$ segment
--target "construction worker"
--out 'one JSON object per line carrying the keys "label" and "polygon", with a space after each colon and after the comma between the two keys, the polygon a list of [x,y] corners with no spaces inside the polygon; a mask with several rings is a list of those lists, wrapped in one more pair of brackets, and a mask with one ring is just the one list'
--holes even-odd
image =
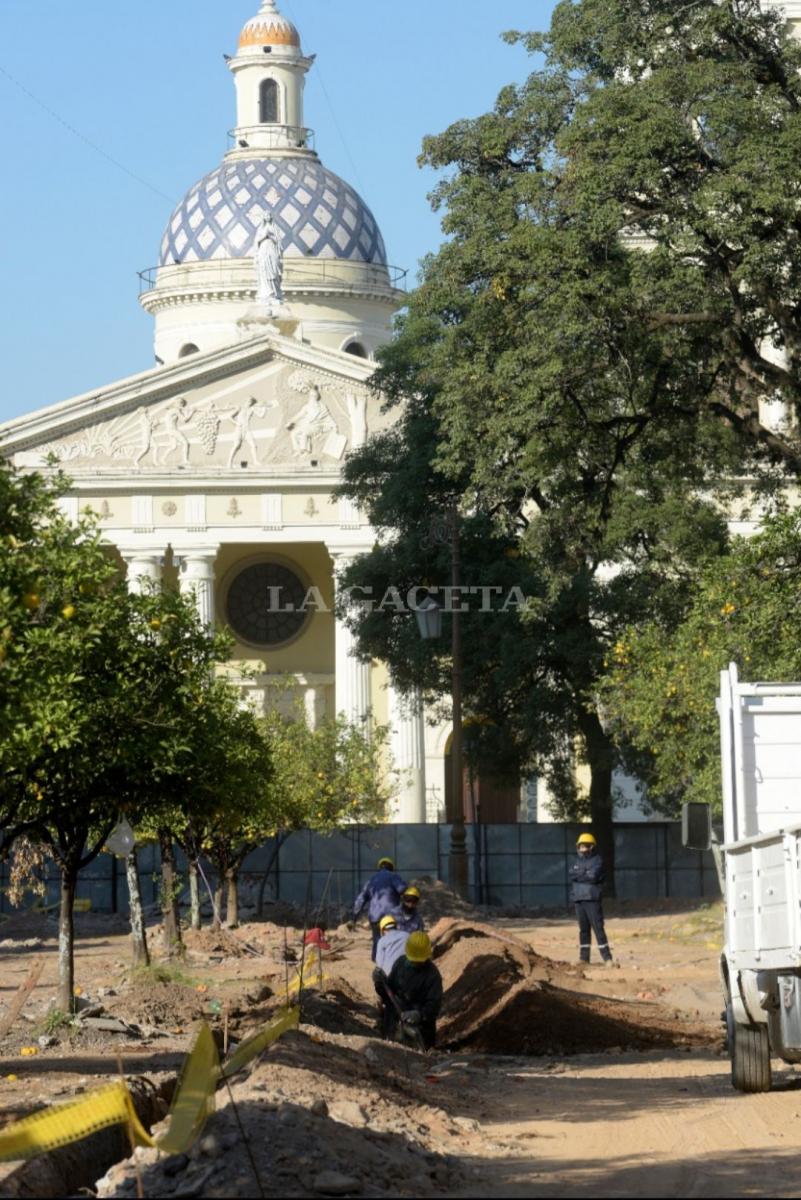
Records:
{"label": "construction worker", "polygon": [[402,1025],[417,1032],[426,1051],[433,1048],[436,1042],[436,1023],[443,999],[443,987],[441,974],[432,961],[432,944],[427,933],[419,931],[409,936],[406,946],[405,954],[396,960],[389,977],[388,990],[391,1001],[389,1036],[396,1036]]}
{"label": "construction worker", "polygon": [[389,914],[398,907],[401,896],[407,888],[406,881],[396,872],[393,860],[383,856],[378,863],[378,868],[365,885],[355,900],[353,910],[353,919],[356,920],[366,905],[368,906],[368,917],[372,930],[372,959],[375,963],[377,946],[380,935],[379,924],[382,917]]}
{"label": "construction worker", "polygon": [[406,888],[401,897],[401,904],[393,910],[392,914],[396,919],[398,928],[408,933],[424,931],[424,923],[419,911],[419,906],[421,898],[421,894],[418,888],[413,885]]}
{"label": "construction worker", "polygon": [[387,980],[398,958],[404,954],[410,934],[398,928],[397,920],[394,915],[389,914],[381,918],[379,925],[380,934],[376,957],[376,966],[374,972],[374,980],[380,971]]}
{"label": "construction worker", "polygon": [[373,981],[381,1006],[380,1028],[383,1037],[388,1037],[391,1024],[390,1016],[392,1005],[387,989],[389,976],[396,961],[404,955],[409,934],[399,929],[394,915],[385,915],[379,922],[380,937],[377,948],[376,963],[373,973]]}
{"label": "construction worker", "polygon": [[602,903],[602,887],[604,880],[604,867],[602,858],[597,851],[597,840],[591,833],[583,832],[577,839],[577,858],[570,868],[571,898],[574,903],[579,926],[580,944],[580,962],[590,963],[591,947],[591,930],[594,934],[603,963],[611,966],[613,961],[605,930]]}

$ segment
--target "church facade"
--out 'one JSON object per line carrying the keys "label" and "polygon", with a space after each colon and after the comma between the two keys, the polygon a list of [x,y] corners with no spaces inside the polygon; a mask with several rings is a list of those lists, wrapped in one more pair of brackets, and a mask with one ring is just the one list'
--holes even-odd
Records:
{"label": "church facade", "polygon": [[384,665],[361,663],[353,654],[353,635],[335,613],[337,579],[349,560],[373,546],[376,533],[352,503],[332,498],[344,458],[387,420],[369,386],[376,349],[390,337],[392,314],[403,304],[402,274],[390,267],[377,220],[353,188],[323,165],[305,121],[303,84],[314,59],[304,54],[299,33],[270,0],[264,0],[258,13],[246,23],[230,60],[238,114],[224,161],[189,190],[170,216],[160,244],[158,266],[145,274],[141,304],[154,319],[156,368],[12,421],[0,429],[2,452],[20,468],[46,470],[53,454],[73,482],[62,506],[70,517],[91,508],[132,587],[177,586],[194,596],[204,622],[225,624],[237,639],[228,671],[255,709],[301,699],[311,723],[334,714],[390,726],[392,755],[401,783],[392,819],[411,823],[440,818],[444,803],[446,728],[426,725],[423,711],[398,695]]}

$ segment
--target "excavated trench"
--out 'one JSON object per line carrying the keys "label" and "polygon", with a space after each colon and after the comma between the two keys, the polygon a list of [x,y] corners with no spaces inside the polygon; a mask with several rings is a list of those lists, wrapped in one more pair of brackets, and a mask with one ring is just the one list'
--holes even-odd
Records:
{"label": "excavated trench", "polygon": [[[597,994],[581,967],[558,963],[536,954],[525,942],[477,921],[444,918],[433,928],[434,959],[443,977],[444,1001],[438,1028],[438,1050],[519,1056],[571,1055],[621,1049],[637,1050],[709,1046],[718,1040],[706,1025],[685,1020],[654,1002],[633,1002]],[[344,979],[330,978],[323,993],[309,995],[304,1004],[305,1020],[327,1032],[342,1035],[375,1036],[375,1004],[358,993]]]}
{"label": "excavated trench", "polygon": [[593,993],[581,967],[557,963],[535,953],[528,945],[510,935],[501,935],[491,926],[469,921],[444,919],[433,929],[434,958],[442,974],[445,993],[439,1031],[439,1047],[445,1049],[504,1055],[569,1055],[619,1049],[645,1049],[710,1045],[710,1031],[702,1025],[676,1020],[676,1014],[655,1004],[625,1001]]}
{"label": "excavated trench", "polygon": [[[129,1155],[131,1149],[127,1131],[119,1126],[101,1130],[78,1142],[47,1153],[21,1164],[0,1182],[0,1197],[33,1197],[52,1200],[86,1191],[91,1193],[98,1178],[109,1168]],[[166,1115],[176,1084],[176,1077],[165,1079],[158,1084],[144,1076],[126,1080],[139,1120],[147,1129]]]}

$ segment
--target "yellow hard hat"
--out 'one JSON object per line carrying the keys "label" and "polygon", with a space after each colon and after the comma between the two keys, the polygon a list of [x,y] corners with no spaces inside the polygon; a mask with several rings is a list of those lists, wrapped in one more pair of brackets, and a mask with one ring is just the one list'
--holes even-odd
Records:
{"label": "yellow hard hat", "polygon": [[429,936],[424,932],[415,932],[410,935],[406,945],[406,956],[409,961],[416,963],[423,963],[431,959],[433,952],[431,942]]}
{"label": "yellow hard hat", "polygon": [[389,914],[387,914],[379,920],[379,930],[382,934],[388,929],[393,928],[397,928],[397,922],[395,917]]}
{"label": "yellow hard hat", "polygon": [[580,835],[577,840],[577,845],[586,845],[597,846],[597,839],[591,834],[585,832]]}
{"label": "yellow hard hat", "polygon": [[386,867],[391,870],[394,870],[394,864],[393,860],[388,857],[383,857],[379,859],[377,866],[379,868]]}
{"label": "yellow hard hat", "polygon": [[402,893],[403,897],[410,897],[414,898],[418,900],[421,898],[421,894],[418,888],[412,885],[406,888],[404,892]]}

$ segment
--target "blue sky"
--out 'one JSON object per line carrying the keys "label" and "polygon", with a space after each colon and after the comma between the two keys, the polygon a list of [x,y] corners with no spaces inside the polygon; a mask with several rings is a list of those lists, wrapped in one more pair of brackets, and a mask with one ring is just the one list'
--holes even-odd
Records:
{"label": "blue sky", "polygon": [[[235,115],[233,82],[221,55],[234,52],[240,27],[259,8],[259,0],[138,0],[123,5],[102,0],[1,0],[0,15],[0,143],[6,184],[0,190],[0,256],[5,302],[0,331],[3,364],[0,421],[97,387],[153,365],[151,319],[139,308],[137,271],[155,264],[161,234],[173,206],[191,185],[220,162]],[[555,0],[504,0],[501,6],[474,0],[279,0],[280,9],[300,26],[306,52],[319,54],[307,86],[306,123],[317,130],[317,150],[325,164],[361,191],[382,227],[391,263],[411,269],[442,240],[438,220],[426,201],[435,177],[415,165],[422,138],[463,117],[487,111],[503,84],[523,79],[530,65],[523,50],[500,42],[502,29],[546,29]]]}

